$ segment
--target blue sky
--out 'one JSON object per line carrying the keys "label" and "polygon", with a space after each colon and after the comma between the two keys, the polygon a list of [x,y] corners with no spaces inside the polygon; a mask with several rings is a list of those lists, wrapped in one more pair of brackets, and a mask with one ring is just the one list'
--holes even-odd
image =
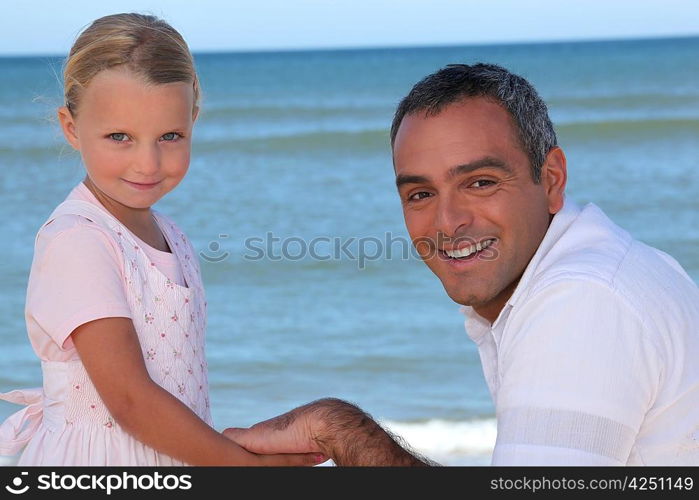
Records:
{"label": "blue sky", "polygon": [[699,35],[699,0],[586,0],[582,1],[522,0],[261,0],[200,1],[159,0],[103,2],[92,0],[74,0],[67,2],[52,0],[30,1],[12,2],[10,7],[4,6],[0,20],[0,55],[45,54],[65,54],[78,32],[92,20],[103,15],[126,11],[148,12],[163,17],[184,35],[193,51],[286,50],[316,48],[375,47],[497,43],[536,41],[604,39]]}

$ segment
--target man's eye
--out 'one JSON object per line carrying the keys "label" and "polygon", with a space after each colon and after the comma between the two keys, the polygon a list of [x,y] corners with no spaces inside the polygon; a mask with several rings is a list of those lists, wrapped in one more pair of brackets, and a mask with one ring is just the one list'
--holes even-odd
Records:
{"label": "man's eye", "polygon": [[496,184],[496,182],[491,180],[481,179],[472,183],[470,186],[477,188],[482,188],[490,186]]}
{"label": "man's eye", "polygon": [[108,136],[113,140],[119,142],[123,142],[127,140],[128,136],[124,133],[113,133]]}
{"label": "man's eye", "polygon": [[421,200],[427,198],[431,196],[431,193],[422,191],[424,192],[418,192],[411,194],[408,198],[409,201],[416,201]]}
{"label": "man's eye", "polygon": [[166,141],[173,141],[180,137],[181,137],[180,134],[174,132],[170,132],[163,135],[161,138]]}

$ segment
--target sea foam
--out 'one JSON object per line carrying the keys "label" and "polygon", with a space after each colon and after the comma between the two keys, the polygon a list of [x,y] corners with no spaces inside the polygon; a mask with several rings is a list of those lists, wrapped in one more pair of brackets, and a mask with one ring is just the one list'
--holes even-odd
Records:
{"label": "sea foam", "polygon": [[452,421],[433,419],[422,422],[403,422],[386,420],[381,423],[386,429],[402,438],[412,449],[421,454],[444,465],[489,465],[496,437],[496,419],[484,419],[464,421]]}

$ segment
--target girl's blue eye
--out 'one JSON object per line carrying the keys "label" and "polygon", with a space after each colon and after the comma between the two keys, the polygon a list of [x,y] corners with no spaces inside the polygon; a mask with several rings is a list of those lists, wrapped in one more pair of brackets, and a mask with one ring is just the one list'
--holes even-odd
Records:
{"label": "girl's blue eye", "polygon": [[123,142],[129,137],[124,133],[113,133],[108,136],[113,140],[119,142]]}
{"label": "girl's blue eye", "polygon": [[173,141],[177,139],[180,135],[176,133],[172,132],[168,133],[167,133],[162,136],[162,139],[166,141]]}

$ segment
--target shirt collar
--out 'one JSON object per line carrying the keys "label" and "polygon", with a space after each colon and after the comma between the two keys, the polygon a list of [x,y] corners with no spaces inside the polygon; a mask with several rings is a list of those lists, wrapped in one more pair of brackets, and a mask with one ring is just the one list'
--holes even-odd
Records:
{"label": "shirt collar", "polygon": [[510,309],[515,306],[528,291],[530,282],[536,274],[540,263],[545,257],[581,212],[580,206],[565,196],[563,208],[554,216],[544,237],[521,277],[515,290],[492,325],[485,319],[478,315],[471,306],[461,306],[460,310],[466,317],[467,332],[472,339],[477,342],[486,331],[497,326],[508,314]]}
{"label": "shirt collar", "polygon": [[88,201],[101,207],[103,206],[86,185],[81,181],[78,185],[73,188],[69,194],[66,199],[73,200],[79,200]]}

